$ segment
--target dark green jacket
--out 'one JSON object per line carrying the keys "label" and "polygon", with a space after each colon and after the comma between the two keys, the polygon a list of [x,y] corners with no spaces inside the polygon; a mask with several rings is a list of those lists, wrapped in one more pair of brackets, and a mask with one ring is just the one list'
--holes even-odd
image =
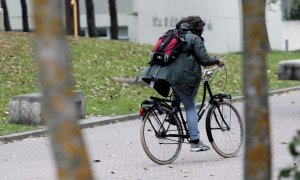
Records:
{"label": "dark green jacket", "polygon": [[[197,93],[200,83],[202,71],[201,70],[201,66],[208,66],[216,64],[220,61],[213,57],[209,57],[204,44],[202,38],[197,35],[192,33],[191,31],[187,31],[185,35],[185,39],[187,43],[183,46],[182,50],[178,58],[172,63],[163,67],[156,65],[151,66],[145,73],[142,80],[149,84],[154,80],[154,89],[161,95],[166,97],[169,93],[170,86],[175,87],[181,90],[187,94],[195,97]],[[183,23],[180,28],[185,30],[189,29],[189,24]]]}

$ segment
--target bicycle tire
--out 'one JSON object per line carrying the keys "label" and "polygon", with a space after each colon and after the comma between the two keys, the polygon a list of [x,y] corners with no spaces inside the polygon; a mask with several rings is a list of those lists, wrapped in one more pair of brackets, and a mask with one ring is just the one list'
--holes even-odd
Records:
{"label": "bicycle tire", "polygon": [[[176,115],[172,115],[173,119],[172,123],[166,121],[166,117],[168,119],[171,108],[167,106],[162,104],[162,108],[163,114],[159,114],[158,111],[153,108],[149,109],[145,114],[143,118],[141,123],[140,134],[141,142],[144,150],[147,156],[154,162],[161,165],[168,164],[172,163],[178,156],[181,150],[183,139],[183,132],[178,118]],[[180,136],[177,137],[162,137],[157,135],[155,131],[159,132],[170,133],[176,133]],[[164,128],[165,129],[161,128],[162,123]]]}
{"label": "bicycle tire", "polygon": [[[217,153],[221,156],[226,158],[233,157],[237,155],[241,149],[244,139],[244,135],[243,124],[240,116],[238,112],[234,106],[227,102],[223,101],[224,102],[218,102],[218,105],[211,106],[208,112],[206,119],[206,129],[208,138],[212,146]],[[223,115],[225,121],[228,125],[229,129],[222,119],[221,114]],[[220,112],[218,109],[219,106]]]}

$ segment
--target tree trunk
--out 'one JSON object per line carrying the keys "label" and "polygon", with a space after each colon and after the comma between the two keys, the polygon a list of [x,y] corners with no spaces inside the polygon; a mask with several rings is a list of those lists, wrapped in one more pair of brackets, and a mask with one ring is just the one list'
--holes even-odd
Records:
{"label": "tree trunk", "polygon": [[1,6],[3,10],[4,20],[4,25],[5,31],[11,31],[10,21],[9,19],[9,15],[6,3],[6,0],[1,0]]}
{"label": "tree trunk", "polygon": [[87,21],[88,29],[88,33],[90,37],[97,37],[98,35],[96,29],[95,23],[94,6],[93,0],[87,0],[85,1],[86,3],[86,9]]}
{"label": "tree trunk", "polygon": [[71,68],[71,63],[69,57],[67,43],[64,37],[65,35],[63,27],[62,10],[62,5],[61,0],[33,0],[34,14],[34,18],[36,26],[36,45],[35,45],[37,52],[36,53],[40,69],[39,72],[39,76],[41,88],[41,92],[43,93],[42,108],[42,113],[47,123],[49,135],[57,169],[58,179],[92,179],[89,162],[86,150],[85,150],[80,128],[76,119],[75,105],[73,99],[74,95],[73,90],[73,79],[70,72]]}
{"label": "tree trunk", "polygon": [[117,15],[116,0],[109,0],[109,4],[110,18],[111,26],[110,30],[111,34],[111,39],[118,39],[118,24]]}
{"label": "tree trunk", "polygon": [[26,0],[21,0],[22,17],[23,31],[24,32],[29,32],[28,16],[27,7],[27,5]]}
{"label": "tree trunk", "polygon": [[73,14],[73,6],[71,4],[71,0],[65,0],[65,22],[66,34],[69,35],[74,35],[74,22],[73,17],[74,19]]}
{"label": "tree trunk", "polygon": [[257,0],[243,0],[243,10],[244,52],[243,56],[244,80],[245,110],[246,124],[246,137],[245,160],[244,166],[245,170],[245,180],[267,180],[271,179],[271,159],[269,114],[268,105],[268,100],[267,91],[268,87],[267,83],[266,66],[266,56],[268,49],[268,43],[267,32],[265,24],[265,1]]}

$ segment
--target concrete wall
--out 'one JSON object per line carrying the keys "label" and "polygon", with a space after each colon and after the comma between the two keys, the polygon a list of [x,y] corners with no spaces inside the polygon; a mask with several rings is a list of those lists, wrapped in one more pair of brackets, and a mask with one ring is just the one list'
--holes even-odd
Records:
{"label": "concrete wall", "polygon": [[272,50],[284,50],[283,43],[282,45],[283,31],[283,25],[282,16],[281,5],[278,1],[276,4],[269,4],[266,8],[266,22],[268,33],[269,40],[270,44]]}
{"label": "concrete wall", "polygon": [[[10,23],[12,30],[21,30],[23,29],[22,24],[22,15],[21,4],[20,0],[6,0],[6,2],[10,19]],[[26,0],[27,3],[29,23],[29,28],[31,29],[34,27],[32,13],[33,13],[32,4],[32,0]]]}
{"label": "concrete wall", "polygon": [[[117,5],[117,9],[118,13],[122,14],[126,14],[134,12],[133,11],[133,7],[134,0],[118,0],[116,1]],[[95,14],[100,14],[98,15],[105,14],[103,15],[109,14],[109,11],[108,0],[94,0],[94,8]],[[80,0],[80,13],[82,14],[86,14],[86,9],[85,2],[84,0]]]}
{"label": "concrete wall", "polygon": [[284,33],[283,39],[284,49],[289,50],[299,50],[300,48],[300,21],[284,21],[283,24],[283,35]]}
{"label": "concrete wall", "polygon": [[[137,39],[138,39],[136,35],[137,27],[135,21],[136,23],[136,16],[134,6],[135,8],[135,1],[137,0],[117,0],[118,23],[119,27],[123,27],[126,28],[126,32],[122,33],[124,31],[120,30],[119,29],[119,34],[121,39],[123,38],[128,39],[132,41],[138,42]],[[108,0],[94,0],[95,21],[96,27],[98,27],[107,28],[107,35],[106,39],[110,37],[110,31],[109,33],[110,22],[109,11]],[[86,31],[86,35],[87,33],[87,29],[86,8],[85,1],[81,0],[80,3],[80,20],[81,28]],[[126,35],[123,34],[126,33]]]}
{"label": "concrete wall", "polygon": [[[130,41],[147,44],[154,44],[159,36],[165,31],[170,28],[174,28],[177,21],[184,16],[193,15],[200,15],[206,23],[204,34],[203,34],[208,52],[220,53],[241,51],[242,36],[241,9],[240,0],[186,0],[185,1],[179,0],[117,0],[118,16],[118,20],[119,26],[125,28],[124,32]],[[288,41],[289,49],[300,49],[300,45],[295,39],[299,39],[300,33],[298,25],[293,25],[290,23],[282,21],[281,5],[279,0],[276,4],[268,5],[266,9],[266,15],[268,34],[272,50],[286,50],[286,40]],[[108,38],[110,23],[108,12],[108,0],[94,0],[95,10],[96,14],[95,17],[97,27],[107,28]],[[7,0],[11,24],[13,30],[22,29],[21,14],[21,6],[19,0]],[[81,26],[83,30],[87,30],[85,1],[80,0],[80,15]],[[32,0],[27,0],[28,6],[30,28],[33,28],[32,17]]]}
{"label": "concrete wall", "polygon": [[138,31],[139,42],[148,43],[153,44],[160,35],[169,28],[174,28],[177,21],[186,16],[193,15],[200,15],[206,23],[205,30],[203,35],[206,41],[206,44],[208,51],[219,52],[240,51],[240,40],[241,40],[239,2],[238,0],[229,0],[225,1],[217,0],[212,0],[208,1],[202,0],[184,0],[186,1],[177,0],[172,3],[168,0],[154,0],[150,1],[146,0],[140,0],[138,3],[138,25],[139,33]]}
{"label": "concrete wall", "polygon": [[[154,0],[150,1],[146,0],[140,0],[138,3],[138,42],[148,43],[153,44],[163,31],[173,27],[176,21],[185,16],[192,15],[198,15],[202,17],[206,23],[205,31],[203,35],[206,41],[206,46],[208,51],[217,53],[232,52],[242,51],[242,32],[241,9],[241,0],[228,0],[224,1],[220,0],[212,0],[208,1],[202,0],[188,0],[182,1],[178,0],[171,4],[169,0]],[[268,5],[266,8],[266,25],[272,50],[284,50],[283,39],[283,28],[281,8],[279,0],[277,3]],[[149,32],[153,32],[150,35]]]}
{"label": "concrete wall", "polygon": [[4,30],[4,23],[3,14],[3,10],[4,9],[0,8],[0,32]]}

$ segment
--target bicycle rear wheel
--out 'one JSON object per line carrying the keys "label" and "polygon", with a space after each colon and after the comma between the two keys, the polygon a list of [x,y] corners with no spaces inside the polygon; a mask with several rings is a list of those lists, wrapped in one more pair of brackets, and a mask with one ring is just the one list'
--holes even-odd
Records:
{"label": "bicycle rear wheel", "polygon": [[159,114],[159,112],[153,108],[147,111],[143,118],[141,125],[140,134],[141,142],[144,150],[147,155],[150,159],[156,163],[161,164],[168,164],[174,161],[178,156],[181,150],[183,139],[183,133],[178,119],[176,115],[171,115],[173,117],[170,117],[170,112],[170,108],[164,105],[162,105],[163,114]]}
{"label": "bicycle rear wheel", "polygon": [[210,142],[215,151],[220,155],[224,157],[232,157],[238,154],[242,146],[243,141],[244,137],[243,125],[239,114],[237,110],[229,103],[224,101],[218,103],[218,107],[217,105],[212,106],[209,110],[207,115],[206,124],[207,135]]}

